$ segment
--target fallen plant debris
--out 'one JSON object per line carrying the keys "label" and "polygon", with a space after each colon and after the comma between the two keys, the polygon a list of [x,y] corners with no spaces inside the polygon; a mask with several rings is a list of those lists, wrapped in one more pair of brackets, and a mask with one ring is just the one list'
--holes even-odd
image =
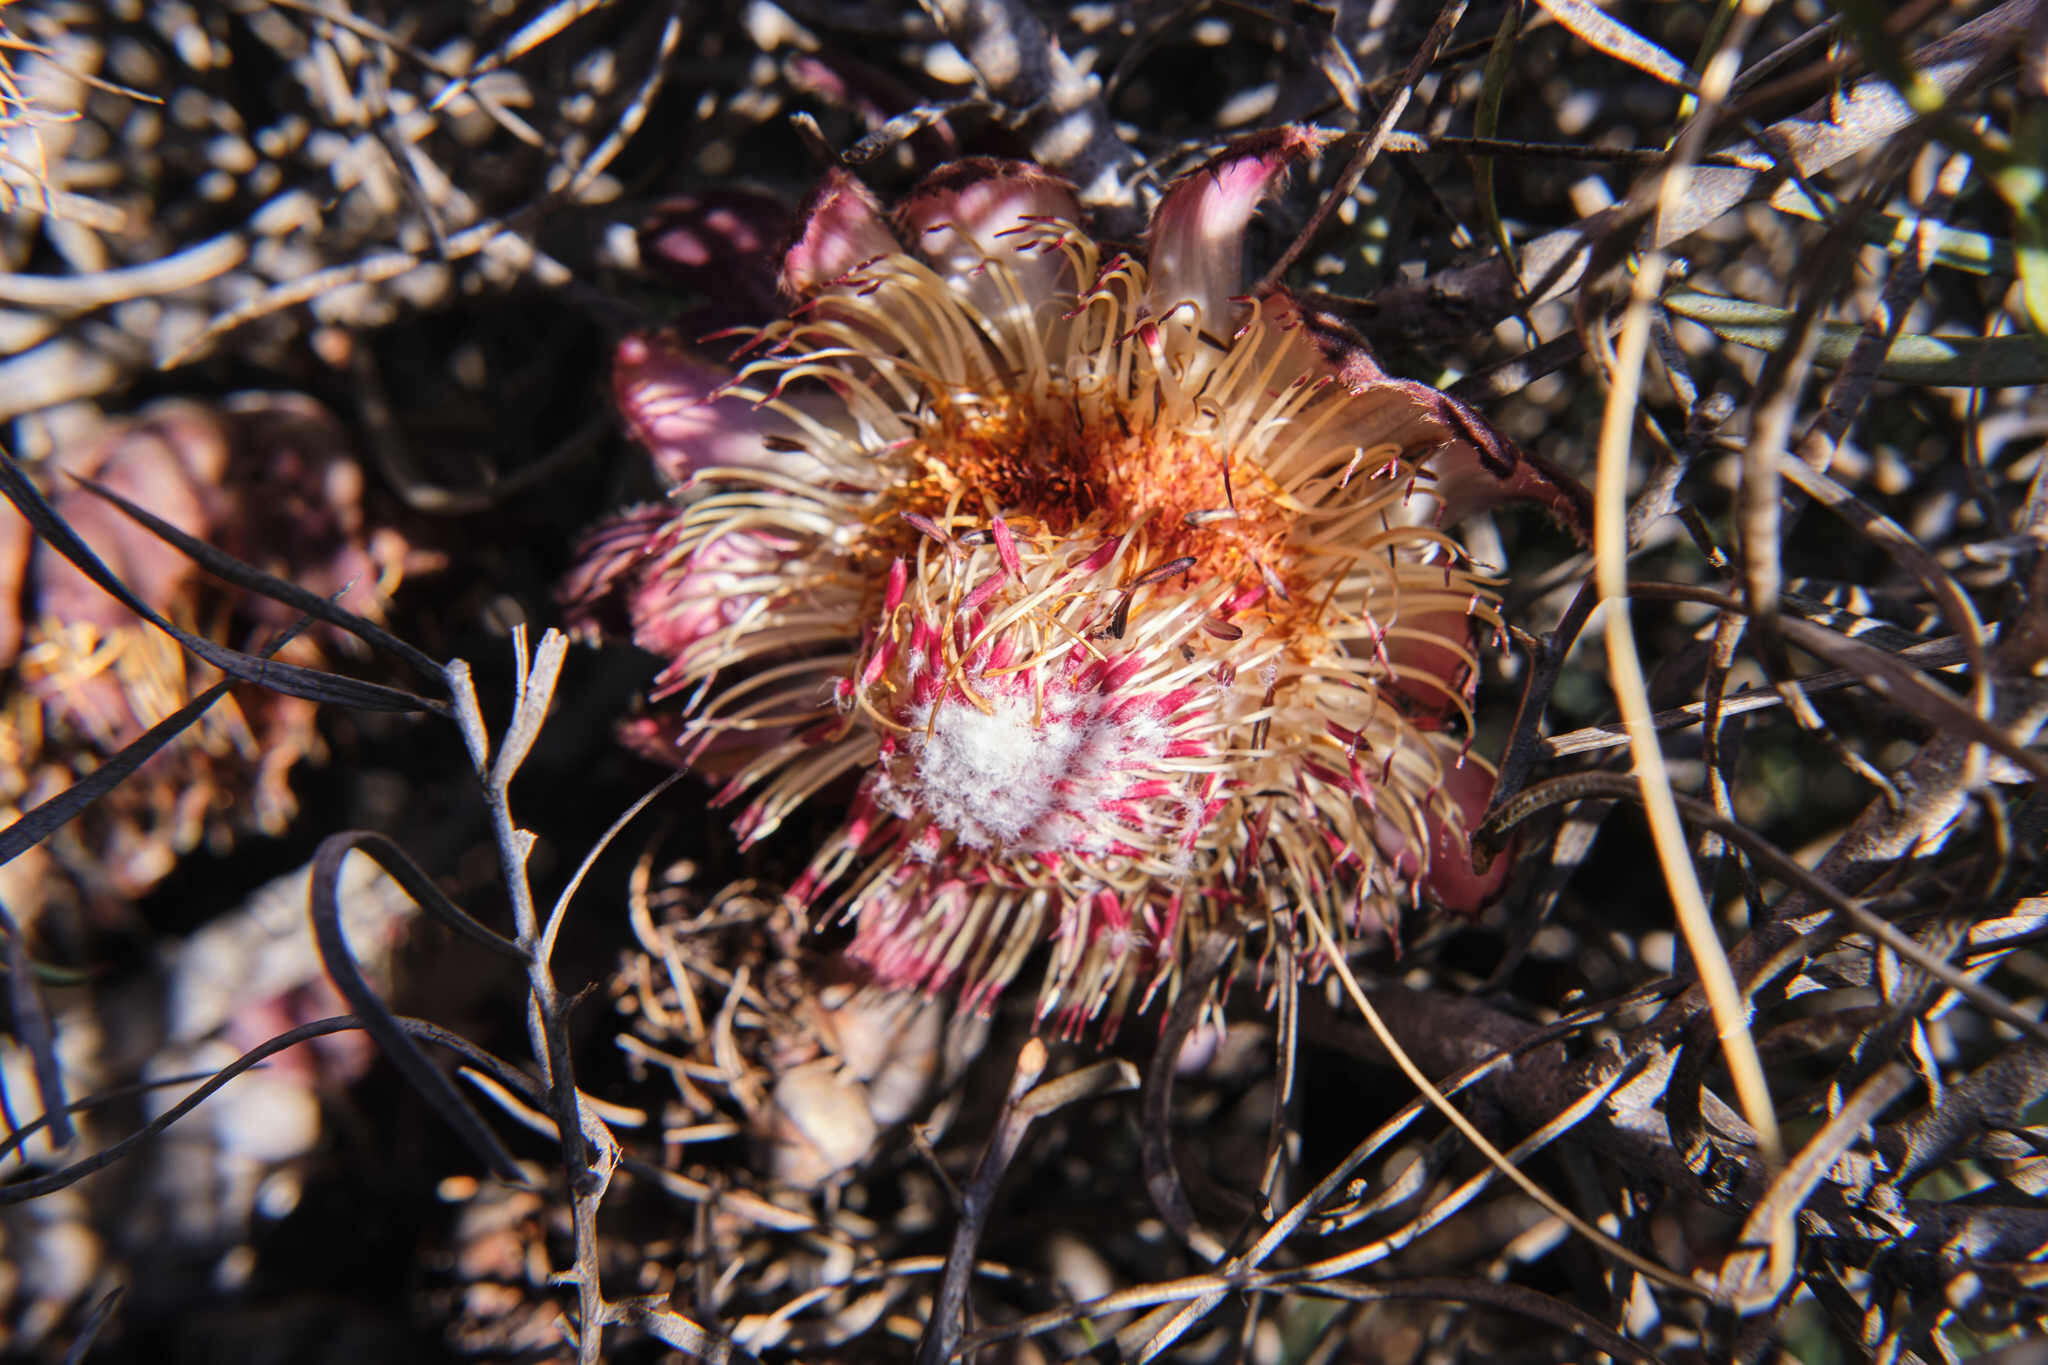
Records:
{"label": "fallen plant debris", "polygon": [[29,1359],[1123,1361],[2023,1360],[2045,1336],[2048,529],[2037,0],[1960,6],[1151,5],[1030,0],[432,3],[16,0],[0,9],[1,794],[0,1353]]}

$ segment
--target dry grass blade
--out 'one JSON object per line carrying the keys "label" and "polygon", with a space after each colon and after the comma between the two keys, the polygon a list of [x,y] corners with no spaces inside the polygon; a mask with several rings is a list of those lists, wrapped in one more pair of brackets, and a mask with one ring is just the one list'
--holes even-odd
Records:
{"label": "dry grass blade", "polygon": [[1694,88],[1692,79],[1684,64],[1665,50],[1585,0],[1536,0],[1537,4],[1562,27],[1593,48],[1655,78],[1665,84],[1690,91]]}
{"label": "dry grass blade", "polygon": [[[1685,818],[1740,846],[1771,876],[1783,881],[1817,904],[1843,916],[1855,929],[1875,939],[1982,1010],[2039,1042],[2048,1043],[2048,1025],[2018,1008],[2014,1002],[1926,951],[1925,947],[1738,821],[1730,820],[1708,806],[1689,797],[1674,796]],[[1641,793],[1633,779],[1614,774],[1586,773],[1552,780],[1529,789],[1489,819],[1488,825],[1512,826],[1545,806],[1597,796],[1640,801]]]}
{"label": "dry grass blade", "polygon": [[[1789,325],[1786,344],[1770,352],[1757,385],[1754,430],[1744,449],[1738,497],[1743,592],[1767,652],[1775,647],[1774,635],[1783,583],[1781,560],[1784,518],[1779,461],[1789,444],[1793,414],[1818,351],[1820,314],[1847,265],[1848,234],[1837,227],[1826,240],[1833,249],[1823,251],[1815,287],[1803,288]],[[1786,669],[1774,665],[1771,672],[1781,676]]]}
{"label": "dry grass blade", "polygon": [[1647,346],[1650,290],[1639,286],[1652,274],[1648,269],[1638,275],[1639,288],[1623,326],[1614,388],[1609,395],[1602,433],[1599,480],[1596,485],[1596,560],[1601,597],[1607,609],[1605,634],[1610,670],[1662,868],[1684,938],[1699,967],[1739,1089],[1745,1115],[1775,1163],[1782,1150],[1765,1074],[1746,1021],[1747,1010],[1717,935],[1677,817],[1677,809],[1655,728],[1640,659],[1625,603],[1629,596],[1625,558],[1624,504],[1633,409]]}
{"label": "dry grass blade", "polygon": [[685,774],[679,771],[668,776],[651,788],[618,816],[588,850],[558,896],[541,935],[539,954],[542,960],[550,960],[570,903],[596,861],[626,827],[656,800],[684,778]]}
{"label": "dry grass blade", "polygon": [[0,953],[4,951],[13,1034],[30,1058],[39,1101],[47,1120],[54,1146],[68,1148],[77,1136],[70,1116],[62,1068],[56,1053],[56,1033],[31,966],[25,932],[4,905],[0,905]]}
{"label": "dry grass blade", "polygon": [[326,622],[405,662],[425,677],[439,680],[444,666],[375,622],[344,609],[328,599],[251,566],[186,533],[119,494],[91,480],[79,478],[74,481],[106,501],[217,578],[295,608],[310,619]]}
{"label": "dry grass blade", "polygon": [[[1626,730],[1618,725],[1602,724],[1540,739],[1538,746],[1545,757],[1564,757],[1623,746],[1629,742]],[[1944,669],[1966,661],[1972,650],[1960,639],[1948,637],[1905,647],[1897,652],[1898,656],[1926,669]],[[1786,684],[1809,696],[1867,683],[1867,673],[1851,669],[1835,669],[1786,680]],[[1714,705],[1716,714],[1726,719],[1783,706],[1785,696],[1775,691],[1748,691],[1721,697]],[[1709,703],[1696,702],[1654,713],[1650,720],[1660,732],[1700,723],[1709,712]]]}
{"label": "dry grass blade", "polygon": [[[1609,667],[1659,860],[1681,932],[1700,973],[1743,1111],[1768,1165],[1782,1160],[1783,1149],[1767,1078],[1747,1021],[1747,1007],[1719,939],[1679,822],[1676,803],[1655,729],[1633,625],[1625,605],[1628,597],[1626,491],[1635,414],[1651,328],[1651,303],[1666,266],[1660,252],[1653,249],[1636,273],[1608,377],[1610,384],[1600,430],[1595,497],[1595,580],[1607,611],[1605,638]],[[1681,138],[1654,196],[1659,220],[1673,216],[1694,197],[1695,163],[1705,134],[1733,82],[1737,58],[1756,16],[1745,8],[1725,36],[1723,45],[1707,64],[1700,91],[1700,108]]]}

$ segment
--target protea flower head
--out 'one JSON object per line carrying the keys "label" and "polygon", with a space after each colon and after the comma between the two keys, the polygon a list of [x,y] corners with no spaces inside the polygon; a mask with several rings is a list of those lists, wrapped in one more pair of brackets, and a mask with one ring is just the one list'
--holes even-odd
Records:
{"label": "protea flower head", "polygon": [[638,740],[717,767],[742,840],[757,841],[841,778],[858,778],[850,812],[791,890],[799,905],[853,919],[853,952],[883,985],[955,990],[984,1007],[1042,943],[1052,944],[1039,1009],[1073,1027],[1167,984],[1198,935],[1263,927],[1289,909],[1322,916],[1339,936],[1378,931],[1405,900],[1473,907],[1498,885],[1472,873],[1464,831],[1493,785],[1489,767],[1467,749],[1476,640],[1498,630],[1493,593],[1443,528],[1477,497],[1544,482],[1470,413],[1426,386],[1389,380],[1361,356],[1336,352],[1284,292],[1241,298],[1243,234],[1259,202],[1316,136],[1288,129],[1245,141],[1169,187],[1141,254],[1110,251],[1090,237],[1069,187],[1030,165],[970,159],[939,169],[891,216],[852,177],[836,172],[816,193],[780,274],[790,313],[751,335],[730,374],[657,337],[626,342],[618,376],[623,412],[677,492],[672,507],[641,508],[596,533],[565,599],[584,622],[624,615],[638,641],[667,660],[656,695],[680,700],[674,718],[639,721]]}

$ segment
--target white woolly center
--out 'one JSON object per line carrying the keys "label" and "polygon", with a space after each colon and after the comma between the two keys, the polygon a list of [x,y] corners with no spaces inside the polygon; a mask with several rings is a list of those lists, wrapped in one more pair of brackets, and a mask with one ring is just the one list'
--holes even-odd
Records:
{"label": "white woolly center", "polygon": [[1099,699],[1062,699],[1054,692],[1041,722],[1031,695],[998,693],[988,698],[988,713],[954,696],[937,707],[913,707],[903,744],[908,772],[882,773],[879,795],[901,815],[919,807],[965,846],[980,849],[1001,847],[1013,852],[1098,852],[1117,837],[1117,824],[1096,806],[1119,797],[1128,783],[1134,748],[1153,758],[1166,739],[1165,728],[1149,715],[1137,724],[1116,721]]}
{"label": "white woolly center", "polygon": [[1019,847],[1064,804],[1057,787],[1070,776],[1073,761],[1088,739],[1086,728],[1071,723],[1035,726],[1030,698],[997,696],[991,699],[993,715],[956,700],[916,719],[910,738],[923,807],[969,847]]}

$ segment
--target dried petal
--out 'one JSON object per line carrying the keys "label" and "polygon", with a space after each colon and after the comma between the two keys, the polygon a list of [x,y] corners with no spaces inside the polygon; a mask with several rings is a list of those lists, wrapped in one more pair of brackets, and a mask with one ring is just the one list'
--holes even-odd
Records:
{"label": "dried petal", "polygon": [[[191,403],[166,403],[150,409],[140,420],[116,427],[91,446],[63,453],[55,463],[66,473],[93,480],[149,510],[184,532],[204,539],[225,519],[226,499],[218,486],[229,459],[230,431],[218,416]],[[87,490],[71,485],[56,489],[52,507],[131,590],[159,611],[167,609],[198,573],[185,556]],[[136,624],[136,618],[54,550],[39,544],[33,557],[40,611],[68,625],[89,624],[104,631]]]}
{"label": "dried petal", "polygon": [[[162,403],[52,455],[52,505],[118,577],[153,609],[185,627],[239,647],[299,614],[263,597],[225,589],[172,547],[67,475],[89,478],[183,530],[275,575],[321,593],[372,616],[404,572],[430,563],[390,527],[372,527],[363,504],[364,480],[333,417],[308,397],[264,393],[233,396],[219,404]],[[287,779],[295,764],[323,752],[312,702],[240,686],[52,842],[74,877],[94,894],[130,899],[145,892],[202,839],[221,847],[241,828],[279,834],[297,808]],[[216,678],[45,545],[33,551],[27,628],[15,675],[34,722],[23,725],[21,707],[0,708],[0,800],[20,803],[34,784],[57,784],[92,768]],[[291,641],[279,656],[300,665],[323,666],[322,628]]]}
{"label": "dried petal", "polygon": [[653,554],[662,561],[653,571],[643,572],[628,605],[636,645],[671,661],[670,671],[679,671],[692,660],[698,647],[717,634],[763,612],[797,546],[788,536],[735,530],[692,542],[687,523],[677,520],[665,527],[655,540]]}
{"label": "dried petal", "polygon": [[788,470],[795,477],[810,477],[816,468],[794,446],[798,431],[790,422],[752,400],[727,393],[730,373],[697,359],[667,333],[628,336],[618,347],[614,377],[615,394],[630,431],[649,451],[659,472],[671,484],[681,486],[699,467],[718,466]]}
{"label": "dried petal", "polygon": [[[388,594],[409,569],[431,567],[435,560],[415,554],[402,540],[380,544],[365,534],[365,478],[343,427],[325,407],[305,395],[260,393],[231,396],[223,405],[233,442],[235,515],[223,524],[219,544],[232,554],[324,596],[337,596],[340,606],[376,618]],[[258,599],[251,608],[263,621],[281,626],[297,618],[297,612],[282,605]]]}
{"label": "dried petal", "polygon": [[1227,339],[1234,329],[1233,299],[1244,292],[1242,268],[1245,232],[1256,210],[1296,161],[1317,151],[1333,135],[1305,128],[1282,128],[1241,139],[1200,168],[1175,180],[1155,216],[1148,242],[1148,259],[1152,273],[1148,301],[1153,317],[1164,318],[1191,304],[1194,324],[1214,338]]}
{"label": "dried petal", "polygon": [[556,602],[564,609],[566,629],[580,638],[595,639],[607,634],[624,634],[632,629],[624,598],[635,576],[650,554],[657,536],[675,518],[674,508],[666,503],[641,504],[604,521],[587,533],[574,552],[575,566],[555,591]]}
{"label": "dried petal", "polygon": [[1032,315],[1050,309],[1057,298],[1075,292],[1071,261],[1038,230],[1051,223],[1073,223],[1080,218],[1080,207],[1067,183],[1027,163],[977,158],[953,162],[927,178],[897,212],[902,236],[987,319],[1012,330],[1047,326],[1051,319]]}
{"label": "dried petal", "polygon": [[1373,422],[1361,431],[1361,439],[1386,440],[1410,449],[1433,451],[1430,463],[1435,476],[1429,491],[1438,502],[1437,522],[1451,526],[1480,511],[1516,502],[1533,502],[1585,546],[1591,543],[1593,499],[1577,479],[1503,436],[1468,405],[1426,384],[1389,378],[1359,336],[1339,320],[1290,298],[1289,303],[1301,313],[1307,332],[1335,366],[1341,381],[1356,393],[1376,397]]}
{"label": "dried petal", "polygon": [[27,520],[9,504],[0,505],[0,669],[12,666],[18,654],[23,631],[22,610],[22,593],[35,536]]}
{"label": "dried petal", "polygon": [[1430,854],[1423,887],[1435,901],[1449,910],[1471,913],[1478,910],[1499,896],[1513,859],[1498,855],[1483,875],[1474,869],[1467,831],[1477,828],[1495,788],[1495,775],[1489,767],[1469,758],[1445,771],[1444,783],[1457,817],[1451,820],[1433,812],[1430,822]]}
{"label": "dried petal", "polygon": [[833,167],[805,207],[801,232],[784,259],[779,283],[785,294],[802,300],[838,280],[863,263],[901,249],[872,193],[849,172]]}
{"label": "dried petal", "polygon": [[772,1174],[780,1182],[800,1188],[816,1188],[868,1155],[879,1136],[879,1126],[868,1107],[865,1088],[854,1078],[845,1074],[837,1058],[821,1057],[781,1074],[773,1090],[772,1115],[767,1126]]}

